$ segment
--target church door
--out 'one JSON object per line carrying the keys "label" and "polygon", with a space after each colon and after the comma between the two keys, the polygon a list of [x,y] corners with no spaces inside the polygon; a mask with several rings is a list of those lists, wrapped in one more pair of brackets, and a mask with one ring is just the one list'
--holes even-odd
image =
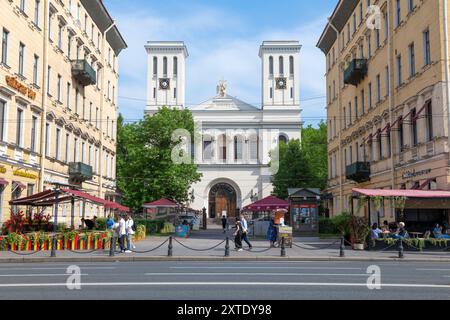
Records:
{"label": "church door", "polygon": [[236,217],[236,209],[237,204],[236,197],[236,192],[234,188],[230,185],[225,183],[221,183],[214,186],[211,190],[209,196],[209,214],[210,218],[220,218],[224,213],[228,218],[232,218]]}

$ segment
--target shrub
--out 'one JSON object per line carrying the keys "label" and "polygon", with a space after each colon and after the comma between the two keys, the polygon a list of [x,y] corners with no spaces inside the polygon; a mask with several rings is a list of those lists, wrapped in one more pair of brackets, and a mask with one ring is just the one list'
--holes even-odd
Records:
{"label": "shrub", "polygon": [[323,217],[319,218],[319,232],[323,234],[343,234],[341,233],[349,234],[349,223],[351,219],[352,215],[346,212],[341,213],[343,214],[329,218]]}
{"label": "shrub", "polygon": [[153,234],[160,233],[160,232],[164,227],[165,220],[155,220],[139,219],[135,219],[134,222],[137,225],[141,225],[145,226],[146,230],[146,233],[150,235]]}
{"label": "shrub", "polygon": [[96,230],[100,230],[102,231],[106,230],[106,226],[107,218],[97,218],[96,221]]}
{"label": "shrub", "polygon": [[20,212],[15,213],[11,208],[10,210],[10,219],[5,222],[4,224],[4,228],[3,233],[7,233],[9,234],[11,233],[22,234],[23,232],[24,225],[26,221],[25,217],[22,211]]}

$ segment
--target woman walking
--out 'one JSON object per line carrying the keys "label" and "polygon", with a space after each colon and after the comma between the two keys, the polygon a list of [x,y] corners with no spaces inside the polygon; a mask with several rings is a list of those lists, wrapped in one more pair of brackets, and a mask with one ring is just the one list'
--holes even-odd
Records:
{"label": "woman walking", "polygon": [[274,223],[274,219],[273,218],[270,222],[269,229],[268,227],[267,237],[270,242],[271,247],[276,247],[277,235],[277,228]]}
{"label": "woman walking", "polygon": [[240,221],[238,217],[236,220],[235,229],[236,227],[236,232],[234,233],[235,239],[234,238],[235,244],[235,249],[240,252],[243,251],[242,246],[242,241],[243,229]]}

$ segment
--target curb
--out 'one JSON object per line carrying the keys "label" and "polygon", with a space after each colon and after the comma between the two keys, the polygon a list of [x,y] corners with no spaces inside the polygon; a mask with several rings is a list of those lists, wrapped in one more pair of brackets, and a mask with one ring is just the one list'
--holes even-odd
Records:
{"label": "curb", "polygon": [[187,257],[180,256],[176,257],[158,256],[148,257],[126,256],[116,256],[112,257],[106,256],[104,257],[59,257],[13,258],[0,258],[0,264],[5,263],[54,263],[99,262],[166,262],[170,261],[181,262],[185,261],[194,262],[215,262],[219,261],[258,262],[266,261],[271,262],[289,261],[294,262],[367,262],[427,262],[450,263],[450,258],[405,258],[401,259],[397,257],[376,258],[374,257],[346,257],[342,258],[338,257],[309,257],[305,256],[267,257],[216,257],[194,256]]}

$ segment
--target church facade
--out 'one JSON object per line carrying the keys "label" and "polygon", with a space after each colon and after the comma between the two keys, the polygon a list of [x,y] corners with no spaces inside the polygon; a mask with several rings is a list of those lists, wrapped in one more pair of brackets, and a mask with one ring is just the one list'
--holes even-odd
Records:
{"label": "church facade", "polygon": [[[255,201],[269,196],[273,190],[271,176],[278,168],[277,161],[271,161],[270,152],[276,157],[278,143],[301,138],[301,129],[302,125],[299,92],[299,80],[298,67],[301,45],[296,41],[264,41],[260,47],[259,56],[261,60],[262,102],[261,108],[249,104],[234,97],[228,91],[226,81],[220,81],[216,89],[216,95],[204,103],[190,108],[199,132],[199,138],[194,139],[192,154],[203,176],[201,181],[192,186],[193,201],[191,207],[198,210],[206,207],[209,218],[217,218],[225,214],[229,217],[235,217],[239,209]],[[161,106],[185,108],[185,64],[189,55],[187,48],[183,42],[150,42],[145,46],[148,56],[147,106],[144,113],[154,115]]]}

